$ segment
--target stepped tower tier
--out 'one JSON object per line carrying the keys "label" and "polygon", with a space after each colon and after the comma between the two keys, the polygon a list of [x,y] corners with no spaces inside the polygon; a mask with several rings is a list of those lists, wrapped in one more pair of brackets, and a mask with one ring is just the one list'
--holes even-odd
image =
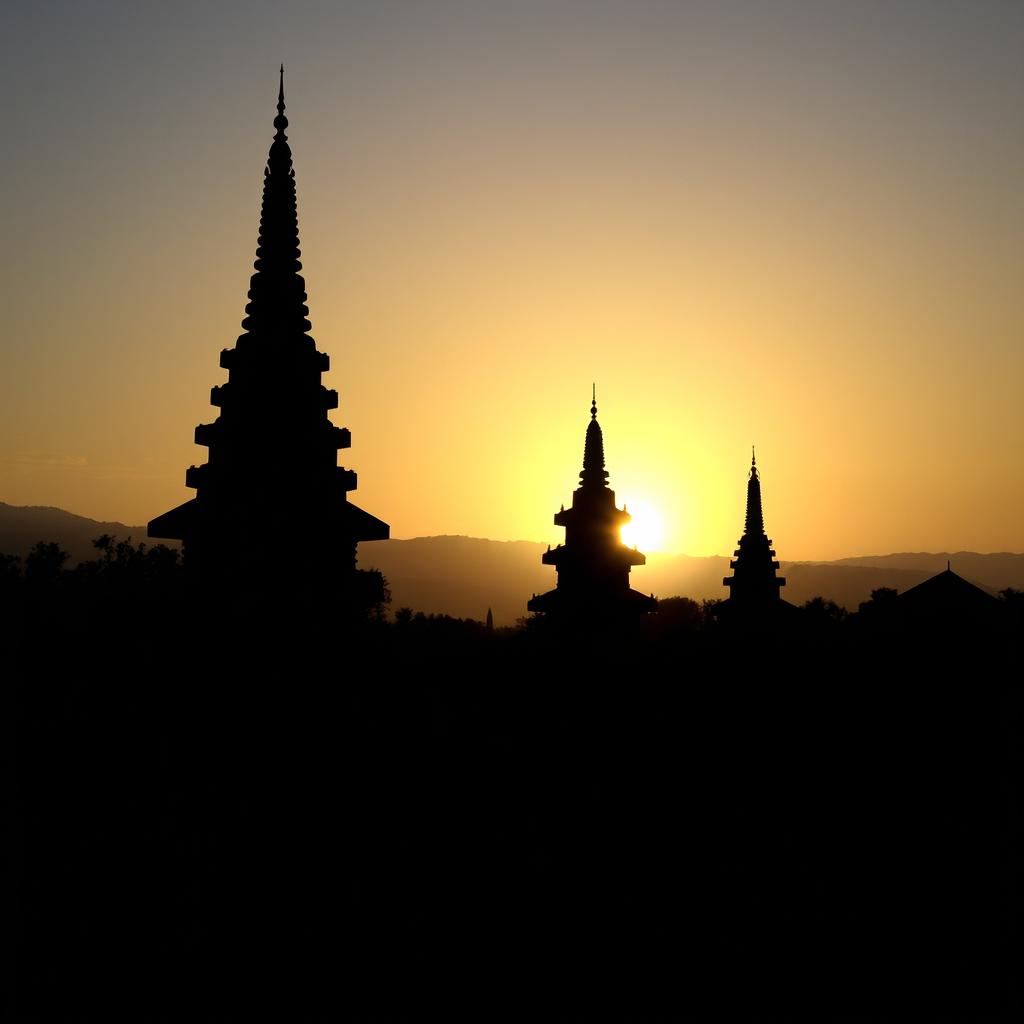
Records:
{"label": "stepped tower tier", "polygon": [[579,486],[573,493],[571,507],[555,514],[554,523],[565,528],[565,542],[542,555],[542,563],[556,567],[557,588],[528,601],[528,610],[564,618],[601,618],[652,610],[656,603],[654,599],[629,588],[629,576],[632,566],[646,564],[645,556],[621,542],[620,528],[631,519],[627,511],[616,508],[614,492],[608,486],[608,473],[605,468],[603,437],[598,420],[595,394],[591,409],[591,418],[586,431],[584,454]]}
{"label": "stepped tower tier", "polygon": [[348,501],[347,493],[356,489],[356,473],[338,465],[337,451],[351,446],[350,432],[331,423],[328,412],[338,407],[338,395],[320,382],[330,362],[311,337],[304,281],[300,273],[295,177],[287,137],[282,68],[273,138],[264,172],[260,230],[242,332],[233,348],[221,351],[220,366],[228,371],[228,382],[212,388],[210,402],[219,412],[213,422],[195,427],[195,442],[208,448],[207,463],[187,469],[185,485],[196,490],[196,497],[149,522],[148,536],[183,540],[186,565],[200,577],[247,582],[275,567],[297,580],[331,586],[355,572],[356,543],[388,538],[389,526]]}

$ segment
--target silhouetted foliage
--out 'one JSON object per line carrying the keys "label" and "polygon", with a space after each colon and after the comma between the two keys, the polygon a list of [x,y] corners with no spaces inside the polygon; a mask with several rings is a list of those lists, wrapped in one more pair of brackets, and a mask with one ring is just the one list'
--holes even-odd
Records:
{"label": "silhouetted foliage", "polygon": [[704,610],[698,602],[686,597],[671,597],[659,600],[656,611],[656,617],[665,624],[674,628],[692,631],[700,628],[704,623]]}
{"label": "silhouetted foliage", "polygon": [[693,633],[704,628],[707,623],[706,609],[698,602],[686,597],[671,597],[659,599],[655,610],[651,617],[653,630],[660,632]]}
{"label": "silhouetted foliage", "polygon": [[181,567],[179,552],[164,545],[149,547],[144,543],[133,545],[130,538],[119,541],[114,537],[105,534],[92,542],[100,556],[95,560],[82,562],[75,571],[79,576],[89,578],[107,591],[120,591],[122,596],[136,596],[141,592],[173,587],[177,583]]}
{"label": "silhouetted foliage", "polygon": [[35,588],[43,588],[55,585],[60,578],[65,564],[69,556],[67,552],[62,550],[57,543],[39,541],[25,559],[24,577],[27,584]]}
{"label": "silhouetted foliage", "polygon": [[801,607],[805,617],[805,621],[812,627],[822,627],[829,628],[837,626],[847,618],[847,610],[833,601],[817,596],[806,601]]}
{"label": "silhouetted foliage", "polygon": [[999,594],[1006,616],[1009,628],[1017,632],[1024,630],[1024,591],[1010,587],[1001,590]]}
{"label": "silhouetted foliage", "polygon": [[872,590],[869,600],[859,603],[858,614],[862,625],[870,628],[891,627],[894,623],[898,610],[898,593],[894,588],[882,587]]}
{"label": "silhouetted foliage", "polygon": [[21,583],[22,577],[22,568],[21,559],[17,556],[0,553],[0,594],[8,595],[16,592]]}
{"label": "silhouetted foliage", "polygon": [[870,603],[878,605],[890,605],[894,602],[898,595],[897,589],[892,588],[882,587],[871,590]]}
{"label": "silhouetted foliage", "polygon": [[367,597],[365,605],[365,613],[371,619],[378,622],[386,621],[388,607],[392,600],[392,593],[386,576],[378,570],[358,570],[377,578],[372,586],[367,588]]}

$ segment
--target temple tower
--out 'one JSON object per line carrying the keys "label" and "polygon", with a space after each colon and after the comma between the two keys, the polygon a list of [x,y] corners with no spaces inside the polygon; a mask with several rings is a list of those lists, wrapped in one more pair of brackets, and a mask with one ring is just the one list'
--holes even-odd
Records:
{"label": "temple tower", "polygon": [[752,609],[780,601],[780,587],[785,585],[785,579],[776,575],[780,563],[775,560],[776,552],[771,548],[772,542],[765,534],[759,473],[756,464],[756,457],[752,449],[752,460],[748,480],[744,531],[730,566],[734,576],[723,579],[723,584],[730,589],[730,604]]}
{"label": "temple tower", "polygon": [[248,586],[264,581],[327,589],[350,588],[361,574],[363,587],[374,582],[355,570],[356,543],[389,537],[389,526],[350,503],[346,494],[356,488],[356,473],[337,465],[337,450],[350,447],[350,432],[332,424],[327,413],[338,406],[338,394],[322,385],[321,376],[329,367],[329,355],[318,351],[310,331],[304,281],[300,274],[295,178],[287,139],[282,65],[274,135],[265,169],[259,238],[242,333],[234,348],[221,351],[220,366],[228,371],[228,381],[211,389],[211,404],[220,410],[215,421],[195,428],[195,442],[210,449],[207,463],[187,469],[185,482],[197,496],[148,523],[148,536],[183,540],[186,565],[198,579]]}
{"label": "temple tower", "polygon": [[556,566],[557,589],[532,597],[527,609],[561,618],[604,619],[649,611],[656,606],[655,600],[629,588],[629,574],[632,566],[645,564],[645,556],[621,542],[619,528],[632,519],[627,511],[616,508],[614,491],[608,488],[601,427],[597,422],[596,392],[591,407],[591,419],[587,428],[580,484],[573,494],[571,507],[555,514],[553,523],[566,529],[565,542],[541,556],[543,564]]}

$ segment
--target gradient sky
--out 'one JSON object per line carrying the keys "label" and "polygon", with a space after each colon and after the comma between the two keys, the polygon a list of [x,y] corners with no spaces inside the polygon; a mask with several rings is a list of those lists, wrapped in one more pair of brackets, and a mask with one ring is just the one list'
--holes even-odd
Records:
{"label": "gradient sky", "polygon": [[218,354],[238,337],[255,247],[263,166],[272,134],[277,64],[283,60],[312,334],[333,365],[324,382],[341,396],[334,422],[352,429],[353,445],[340,459],[360,475],[353,501],[391,524],[395,538],[444,533],[559,542],[551,517],[577,482],[592,381],[596,381],[611,480],[620,500],[660,510],[668,551],[728,554],[739,536],[750,442],[758,443],[768,529],[781,558],[804,559],[910,550],[1024,550],[1024,60],[1024,4],[1017,2],[590,2],[60,3],[7,1],[0,17],[0,67],[6,146],[0,169],[3,334],[0,343],[0,501],[58,506],[95,518],[142,522],[187,499],[184,468],[206,460],[192,428],[215,417],[208,390],[226,379]]}

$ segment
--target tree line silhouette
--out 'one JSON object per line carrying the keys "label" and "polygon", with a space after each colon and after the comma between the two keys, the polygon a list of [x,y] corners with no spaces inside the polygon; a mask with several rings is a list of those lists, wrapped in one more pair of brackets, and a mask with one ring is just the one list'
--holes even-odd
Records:
{"label": "tree line silhouette", "polygon": [[[39,541],[24,558],[0,552],[0,592],[10,641],[15,641],[31,616],[38,613],[49,623],[62,616],[65,628],[87,627],[95,614],[108,614],[113,608],[128,618],[158,614],[172,617],[175,602],[202,600],[202,588],[188,577],[179,550],[104,534],[92,541],[97,556],[69,567],[69,555],[55,542]],[[814,639],[848,637],[864,641],[880,631],[895,644],[901,628],[908,632],[907,640],[917,643],[923,630],[943,630],[946,643],[970,642],[980,629],[994,641],[1017,642],[1024,619],[1024,590],[1003,588],[987,622],[968,617],[957,618],[963,610],[956,607],[935,622],[908,623],[898,615],[898,592],[891,587],[877,588],[854,612],[820,595],[799,606],[800,616],[787,623],[782,634]],[[316,600],[325,602],[335,629],[348,629],[356,622],[371,622],[399,637],[413,630],[421,635],[432,630],[443,636],[474,635],[485,623],[441,614],[425,614],[410,608],[391,609],[389,582],[376,570],[362,570],[369,583],[362,587],[359,602],[344,601],[336,592],[315,592]],[[731,631],[719,619],[723,601],[675,596],[658,599],[652,612],[633,630],[653,643],[664,637],[702,635],[728,637]],[[575,631],[543,622],[543,616],[525,615],[511,628],[498,628],[499,636],[515,631],[534,636]],[[295,594],[277,595],[257,587],[273,616],[287,615]],[[268,556],[265,567],[268,588],[277,585],[282,575]],[[218,597],[225,599],[231,594],[226,588]]]}

